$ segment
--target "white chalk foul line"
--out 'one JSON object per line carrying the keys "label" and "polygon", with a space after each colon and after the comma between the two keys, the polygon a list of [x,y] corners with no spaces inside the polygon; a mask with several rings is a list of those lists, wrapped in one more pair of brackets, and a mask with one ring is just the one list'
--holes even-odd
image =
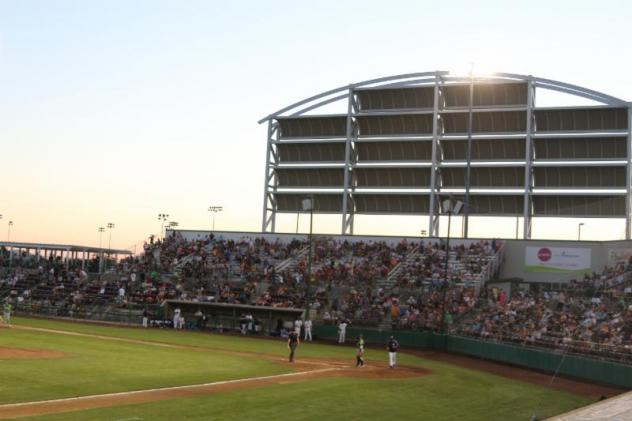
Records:
{"label": "white chalk foul line", "polygon": [[192,349],[197,347],[172,344],[135,339],[110,336],[93,334],[78,332],[61,330],[26,326],[14,326],[19,329],[61,334],[71,336],[87,337],[106,340],[129,343],[155,346],[160,347],[179,349]]}
{"label": "white chalk foul line", "polygon": [[[172,344],[139,339],[127,338],[94,334],[79,332],[62,330],[27,326],[14,326],[19,329],[66,335],[71,336],[87,337],[92,338],[111,341],[135,344],[153,346],[165,348],[191,350],[210,352],[215,352],[224,353],[230,355],[242,355],[252,357],[264,357],[269,360],[279,362],[286,362],[288,358],[283,358],[256,352],[232,351],[228,349],[200,347],[189,345]],[[330,363],[326,363],[322,362],[305,360],[300,362],[306,365],[321,366],[331,367]]]}
{"label": "white chalk foul line", "polygon": [[157,392],[192,389],[244,383],[292,377],[341,370],[340,368],[325,368],[313,370],[275,375],[230,380],[191,385],[178,386],[159,388],[140,390],[93,395],[38,401],[17,403],[0,405],[0,410],[19,407],[41,405],[77,401],[115,397]]}

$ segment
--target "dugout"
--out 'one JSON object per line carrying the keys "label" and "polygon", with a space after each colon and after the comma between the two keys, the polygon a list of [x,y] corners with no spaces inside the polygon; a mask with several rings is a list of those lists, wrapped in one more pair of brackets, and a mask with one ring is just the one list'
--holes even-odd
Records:
{"label": "dugout", "polygon": [[[294,308],[285,308],[224,303],[202,302],[179,300],[165,300],[162,305],[165,317],[172,319],[175,308],[180,308],[181,312],[185,319],[187,328],[206,330],[217,330],[222,329],[226,331],[239,330],[241,317],[246,314],[251,314],[255,320],[259,320],[260,334],[271,334],[277,331],[277,321],[291,322],[303,316],[305,310]],[[202,314],[206,316],[206,320],[203,320]]]}

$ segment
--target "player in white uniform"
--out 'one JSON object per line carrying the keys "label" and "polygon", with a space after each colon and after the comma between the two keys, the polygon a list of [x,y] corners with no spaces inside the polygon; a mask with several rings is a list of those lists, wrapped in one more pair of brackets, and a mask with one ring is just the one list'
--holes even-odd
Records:
{"label": "player in white uniform", "polygon": [[300,338],[301,328],[303,326],[303,322],[301,319],[297,319],[294,323],[294,329],[298,337]]}
{"label": "player in white uniform", "polygon": [[312,322],[310,319],[306,319],[303,325],[304,327],[304,340],[307,341],[312,341]]}
{"label": "player in white uniform", "polygon": [[173,327],[174,329],[178,329],[180,324],[180,320],[181,310],[178,308],[177,307],[174,311],[173,322]]}
{"label": "player in white uniform", "polygon": [[340,344],[344,344],[346,339],[346,329],[348,324],[346,320],[342,319],[339,323],[338,328],[339,332],[339,336],[338,343]]}

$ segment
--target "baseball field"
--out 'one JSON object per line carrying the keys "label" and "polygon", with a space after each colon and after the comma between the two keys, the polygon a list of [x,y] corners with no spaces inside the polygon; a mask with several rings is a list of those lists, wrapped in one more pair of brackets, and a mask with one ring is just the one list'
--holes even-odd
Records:
{"label": "baseball field", "polygon": [[129,328],[21,318],[14,320],[14,327],[0,329],[0,419],[75,420],[209,420],[343,419],[512,420],[528,420],[535,412],[540,419],[589,404],[604,394],[611,396],[616,390],[564,380],[550,383],[550,376],[488,363],[480,363],[461,357],[403,350],[398,356],[398,368],[390,371],[386,365],[386,351],[381,348],[369,348],[366,353],[367,367],[354,368],[354,347],[322,343],[300,343],[295,364],[287,363],[287,345],[281,340],[169,330]]}

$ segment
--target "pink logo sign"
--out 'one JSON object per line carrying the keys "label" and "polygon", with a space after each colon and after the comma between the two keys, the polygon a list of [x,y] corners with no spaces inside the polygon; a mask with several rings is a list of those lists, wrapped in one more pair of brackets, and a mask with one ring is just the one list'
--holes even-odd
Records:
{"label": "pink logo sign", "polygon": [[540,248],[542,249],[538,250],[537,256],[540,261],[546,262],[550,260],[552,255],[552,253],[550,249],[548,248]]}

